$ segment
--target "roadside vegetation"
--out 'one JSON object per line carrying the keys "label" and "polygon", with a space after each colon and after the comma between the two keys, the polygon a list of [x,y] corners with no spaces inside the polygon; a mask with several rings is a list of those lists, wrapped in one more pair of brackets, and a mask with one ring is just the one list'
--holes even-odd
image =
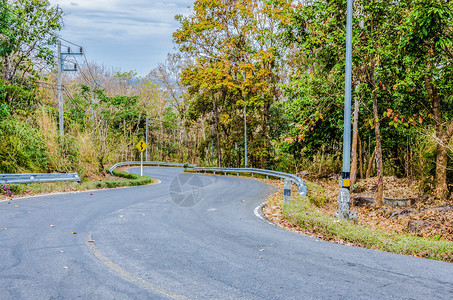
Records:
{"label": "roadside vegetation", "polygon": [[12,184],[4,183],[1,188],[3,196],[0,193],[0,198],[11,199],[14,197],[30,196],[58,192],[67,192],[91,190],[97,189],[112,188],[132,186],[137,186],[157,183],[157,180],[152,178],[147,175],[142,176],[115,169],[113,172],[113,176],[107,176],[106,180],[86,180],[79,183],[77,182],[50,182],[26,184]]}
{"label": "roadside vegetation", "polygon": [[[240,0],[196,0],[190,14],[176,17],[180,27],[172,34],[177,51],[145,76],[138,76],[135,71],[119,70],[79,60],[77,73],[63,73],[64,124],[65,134],[60,137],[58,118],[56,44],[64,21],[62,11],[45,0],[0,0],[0,173],[36,172],[77,172],[86,181],[107,181],[104,185],[114,186],[105,171],[107,167],[121,161],[139,160],[140,154],[134,145],[148,133],[148,160],[194,163],[201,166],[241,167],[245,165],[245,132],[247,136],[248,166],[305,175],[328,191],[327,184],[336,187],[336,180],[341,171],[344,84],[346,7],[344,1]],[[354,2],[353,65],[353,124],[351,176],[352,192],[358,194],[367,182],[366,197],[377,211],[363,209],[362,215],[385,215],[384,198],[419,199],[410,214],[399,214],[399,219],[421,217],[416,227],[427,231],[431,224],[445,224],[447,233],[453,227],[444,214],[426,212],[453,205],[453,59],[453,5],[451,1],[432,0],[372,1],[358,0]],[[320,209],[331,203],[337,196],[327,195],[310,201]],[[69,47],[63,41],[63,52]],[[313,187],[312,193],[322,193]],[[411,188],[394,189],[403,185]],[[441,237],[447,234],[434,231]]]}
{"label": "roadside vegetation", "polygon": [[407,230],[400,230],[387,222],[390,214],[375,217],[380,214],[376,208],[370,208],[367,215],[363,210],[359,213],[359,218],[357,223],[337,219],[333,215],[338,208],[337,201],[327,200],[330,204],[326,202],[326,192],[322,186],[311,182],[307,182],[308,190],[308,197],[299,197],[297,191],[293,189],[292,201],[288,204],[282,204],[282,189],[269,198],[263,209],[264,213],[269,220],[284,228],[320,239],[345,245],[362,247],[377,250],[444,261],[453,263],[453,235],[434,235],[428,231],[411,232]]}

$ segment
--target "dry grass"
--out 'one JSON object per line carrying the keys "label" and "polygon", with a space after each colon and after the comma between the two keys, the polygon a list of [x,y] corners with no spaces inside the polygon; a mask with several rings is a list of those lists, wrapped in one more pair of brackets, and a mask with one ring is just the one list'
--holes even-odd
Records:
{"label": "dry grass", "polygon": [[[448,238],[453,232],[452,211],[446,215],[434,210],[427,210],[411,218],[417,220],[427,220],[434,218],[432,226],[428,229],[419,231],[415,234],[408,234],[406,229],[410,219],[389,219],[389,211],[394,208],[352,208],[360,213],[358,224],[338,220],[332,216],[338,210],[337,197],[339,188],[337,183],[331,181],[330,185],[325,183],[325,187],[312,183],[307,183],[309,190],[309,197],[293,196],[291,203],[287,205],[283,205],[282,197],[283,187],[268,199],[263,211],[267,218],[276,224],[286,229],[325,240],[341,244],[352,245],[391,252],[453,262],[453,239]],[[315,206],[323,192],[326,196],[324,205],[320,207]],[[297,195],[297,191],[293,188],[292,195]]]}
{"label": "dry grass", "polygon": [[99,173],[98,162],[96,158],[96,152],[94,144],[93,146],[92,136],[90,132],[77,132],[75,135],[75,139],[76,145],[79,151],[78,160],[77,164],[81,170],[82,175],[92,180],[103,180],[102,176],[103,175]]}
{"label": "dry grass", "polygon": [[58,141],[58,127],[56,123],[47,111],[43,108],[37,112],[36,120],[38,127],[38,129],[46,142],[47,151],[48,155],[47,159],[48,163],[48,169],[52,171],[69,171],[67,166],[67,162],[62,158],[61,153],[61,148]]}

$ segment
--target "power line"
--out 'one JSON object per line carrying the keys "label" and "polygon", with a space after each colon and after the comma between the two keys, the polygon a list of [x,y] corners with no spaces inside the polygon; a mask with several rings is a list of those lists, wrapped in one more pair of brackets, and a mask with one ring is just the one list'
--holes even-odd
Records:
{"label": "power line", "polygon": [[[87,86],[90,86],[92,82],[90,80],[84,73],[80,68],[78,70],[87,84],[89,85]],[[76,65],[80,65],[80,64],[77,59],[78,58],[74,57],[72,58],[76,61],[75,62],[73,61]]]}
{"label": "power line", "polygon": [[33,83],[47,85],[49,86],[53,86],[57,87],[57,85],[55,84],[53,84],[45,82],[44,82],[37,81]]}
{"label": "power line", "polygon": [[[6,10],[15,15],[24,21],[31,25],[29,20],[26,19],[21,16],[15,12],[10,10],[10,9],[0,3],[0,8],[4,8],[2,9]],[[56,38],[66,42],[77,47],[83,48],[81,46],[69,41],[64,39],[60,37],[54,33],[50,32],[48,32],[48,33]]]}
{"label": "power line", "polygon": [[[17,26],[15,24],[9,23],[3,20],[0,20],[0,23],[7,26],[11,27],[26,36],[31,38],[35,37],[29,32],[24,29]],[[66,40],[57,36],[51,32],[48,32],[43,35],[44,36],[47,34],[51,35],[72,45],[82,48],[84,48],[76,44]],[[38,44],[34,47],[44,52],[51,49],[45,48],[43,49],[40,44],[39,46]],[[51,50],[52,52],[52,56],[56,59],[60,59],[60,57],[54,53],[55,52]],[[30,24],[31,23],[27,20],[26,20],[17,14],[13,12],[11,13],[13,13],[25,21]],[[0,4],[0,8],[3,8],[11,12],[12,11],[8,9],[1,5]],[[65,46],[69,48],[71,48],[67,45],[63,45]],[[49,46],[53,46],[55,47],[54,43],[53,45],[49,45]],[[25,42],[22,43],[25,44]],[[32,49],[35,50],[37,49]]]}
{"label": "power line", "polygon": [[[13,24],[0,20],[0,22],[4,25],[10,26],[11,27],[24,33],[29,37],[33,37],[30,32],[29,32],[22,28],[13,25]],[[58,39],[67,43],[83,49],[83,47],[79,45],[65,39],[64,39],[52,32],[47,32],[44,34],[48,34]],[[86,66],[93,82],[95,82],[97,86],[98,85],[97,81],[96,81],[85,54],[86,53],[82,52]],[[0,3],[0,8],[2,8],[18,17],[30,25],[30,21],[24,18],[15,12],[11,10],[5,6],[1,4]],[[82,76],[86,80],[89,85],[90,81],[87,77],[82,71]],[[46,51],[39,45],[34,46],[42,51]],[[59,57],[53,53],[52,52],[52,56],[57,59],[61,59],[61,57]],[[77,64],[79,64],[76,58],[75,57],[76,63]],[[66,47],[71,48],[67,45],[63,45]],[[48,50],[50,49],[45,49]]]}
{"label": "power line", "polygon": [[63,90],[68,98],[70,98],[73,102],[74,100],[74,99],[69,93],[66,88],[64,89]]}
{"label": "power line", "polygon": [[97,86],[97,84],[98,84],[94,78],[94,76],[92,72],[86,57],[85,53],[83,53],[84,59],[90,74],[94,82],[95,80]]}

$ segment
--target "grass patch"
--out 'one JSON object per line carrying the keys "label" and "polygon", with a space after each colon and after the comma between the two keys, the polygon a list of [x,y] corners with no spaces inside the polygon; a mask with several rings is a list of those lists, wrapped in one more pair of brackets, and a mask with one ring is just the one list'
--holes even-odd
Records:
{"label": "grass patch", "polygon": [[94,181],[85,181],[80,183],[74,182],[47,182],[27,184],[9,184],[9,187],[13,195],[24,195],[48,193],[60,191],[78,191],[95,189],[106,188],[112,188],[130,186],[139,186],[153,183],[155,180],[146,175],[142,176],[117,170],[113,170],[113,175],[122,179],[120,180]]}
{"label": "grass patch", "polygon": [[[419,237],[406,234],[400,234],[387,232],[380,229],[373,229],[368,227],[337,219],[331,216],[322,213],[317,210],[315,206],[318,200],[313,201],[311,197],[301,197],[297,196],[292,199],[291,203],[284,205],[282,213],[283,218],[296,225],[306,230],[325,236],[327,240],[339,241],[341,240],[345,243],[352,243],[353,245],[400,254],[408,255],[449,262],[453,262],[453,242]],[[313,183],[307,183],[309,191],[307,195],[313,195],[322,190]]]}
{"label": "grass patch", "polygon": [[322,187],[318,185],[311,182],[306,182],[307,187],[309,192],[307,194],[309,201],[316,206],[319,207],[323,206],[326,200],[325,193],[325,189]]}

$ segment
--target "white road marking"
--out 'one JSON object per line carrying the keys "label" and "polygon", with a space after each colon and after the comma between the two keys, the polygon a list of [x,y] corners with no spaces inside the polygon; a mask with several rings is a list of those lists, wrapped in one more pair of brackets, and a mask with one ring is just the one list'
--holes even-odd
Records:
{"label": "white road marking", "polygon": [[264,202],[258,206],[254,209],[254,214],[259,218],[264,221],[266,221],[263,217],[259,212],[259,211],[263,206],[266,202]]}

